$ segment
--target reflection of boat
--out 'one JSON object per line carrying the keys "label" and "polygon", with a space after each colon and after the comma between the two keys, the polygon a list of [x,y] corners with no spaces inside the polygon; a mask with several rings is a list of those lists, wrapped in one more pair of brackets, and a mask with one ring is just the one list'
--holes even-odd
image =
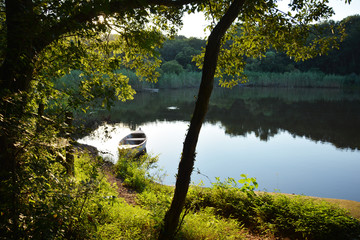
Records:
{"label": "reflection of boat", "polygon": [[119,143],[119,150],[135,150],[135,148],[138,152],[139,153],[145,152],[146,150],[146,146],[147,138],[144,132],[140,129],[138,130],[133,132],[124,137]]}
{"label": "reflection of boat", "polygon": [[142,88],[144,89],[140,89],[145,92],[158,93],[159,91],[159,89],[153,88]]}

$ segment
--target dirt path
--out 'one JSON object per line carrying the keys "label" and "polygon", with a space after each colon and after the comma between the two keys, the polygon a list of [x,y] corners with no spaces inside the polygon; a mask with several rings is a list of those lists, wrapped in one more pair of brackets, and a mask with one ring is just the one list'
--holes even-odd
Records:
{"label": "dirt path", "polygon": [[[107,179],[110,183],[111,184],[115,184],[117,192],[118,192],[118,197],[124,198],[125,201],[129,204],[136,205],[136,192],[124,186],[123,181],[122,179],[117,178],[115,173],[112,167],[113,167],[113,163],[105,161],[102,167],[103,172],[107,178]],[[77,144],[76,147],[78,151],[84,151],[88,153],[94,159],[99,156],[98,153],[99,153],[96,147],[84,144]]]}
{"label": "dirt path", "polygon": [[118,197],[124,198],[125,201],[129,204],[136,205],[136,192],[124,186],[123,181],[122,179],[117,178],[115,173],[112,167],[114,163],[106,162],[105,163],[103,166],[103,170],[108,180],[111,184],[115,184],[117,188],[116,189],[118,193]]}

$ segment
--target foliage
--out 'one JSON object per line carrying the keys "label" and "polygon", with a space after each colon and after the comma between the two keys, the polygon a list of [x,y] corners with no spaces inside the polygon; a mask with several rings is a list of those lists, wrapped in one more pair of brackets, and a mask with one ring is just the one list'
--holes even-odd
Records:
{"label": "foliage", "polygon": [[360,28],[360,15],[355,15],[345,18],[339,22],[325,22],[322,24],[324,29],[328,29],[323,33],[327,35],[331,34],[330,29],[340,25],[344,26],[346,35],[344,37],[343,41],[339,45],[339,49],[335,48],[331,50],[328,54],[319,56],[304,62],[300,62],[295,65],[298,69],[302,71],[306,71],[310,70],[314,68],[328,74],[337,74],[344,75],[353,73],[358,74],[360,73],[358,66],[360,62],[359,54],[360,52],[359,32]]}
{"label": "foliage", "polygon": [[[61,155],[68,154],[62,147],[54,147],[55,143],[63,138],[72,144],[70,123],[64,121],[71,112],[80,109],[86,112],[92,101],[109,108],[114,100],[130,100],[135,92],[128,82],[129,78],[117,71],[119,68],[132,69],[140,79],[156,81],[158,75],[154,70],[160,66],[157,50],[164,39],[163,32],[171,36],[180,24],[183,11],[205,11],[208,18],[213,17],[214,23],[224,14],[231,1],[212,1],[208,2],[192,1],[132,1],[49,1],[14,0],[1,1],[0,66],[1,109],[0,114],[0,157],[4,167],[1,171],[1,197],[6,198],[1,208],[6,210],[1,215],[2,234],[7,234],[9,238],[96,238],[97,222],[103,221],[103,206],[111,204],[111,199],[102,199],[100,180],[95,165],[83,181],[78,182],[64,173],[68,163]],[[307,59],[327,51],[343,35],[327,37],[319,35],[310,36],[308,25],[311,21],[330,16],[333,11],[326,6],[326,1],[292,1],[292,10],[299,10],[294,16],[278,13],[274,1],[260,1],[247,2],[239,19],[243,24],[235,24],[223,42],[224,47],[220,54],[220,62],[217,73],[222,85],[232,87],[242,80],[245,62],[236,56],[263,56],[270,46],[277,50],[284,50],[296,59]],[[143,171],[128,170],[122,166],[130,175],[129,184],[141,189],[145,180]],[[175,58],[190,70],[188,54],[195,53],[197,49],[186,47],[176,54]],[[58,79],[69,73],[77,74],[75,82],[65,85],[58,84]],[[111,39],[111,30],[119,32],[119,39]],[[152,225],[145,221],[138,221],[144,224]],[[137,237],[142,236],[143,232],[138,232]],[[241,31],[238,39],[235,34]],[[306,42],[309,36],[312,42]],[[192,4],[183,8],[186,3]]]}
{"label": "foliage", "polygon": [[198,239],[211,239],[215,240],[220,239],[228,240],[245,239],[246,232],[242,229],[243,226],[237,221],[233,219],[229,218],[223,218],[218,215],[214,214],[213,209],[211,208],[205,208],[201,210],[187,215],[185,216],[184,222],[180,231],[179,232],[179,239],[197,240]]}
{"label": "foliage", "polygon": [[167,186],[163,186],[153,182],[153,183],[149,184],[145,190],[138,195],[138,202],[143,208],[148,210],[151,211],[151,218],[155,220],[158,224],[157,228],[158,227],[163,219],[166,211],[170,205],[173,192],[173,188]]}
{"label": "foliage", "polygon": [[275,87],[298,88],[354,88],[359,87],[360,81],[359,75],[353,74],[344,76],[331,74],[325,75],[323,72],[317,71],[302,72],[298,71],[280,73],[270,72],[261,72],[245,71],[248,78],[246,85],[250,86],[261,87]]}
{"label": "foliage", "polygon": [[175,60],[171,60],[173,61],[169,61],[165,63],[161,66],[162,71],[166,73],[170,73],[181,74],[179,73],[183,72],[183,67]]}
{"label": "foliage", "polygon": [[349,217],[346,211],[328,203],[323,201],[319,202],[299,196],[292,197],[280,196],[271,198],[271,197],[264,195],[259,197],[259,202],[258,202],[255,210],[258,217],[257,221],[262,225],[262,228],[271,230],[276,234],[280,233],[285,234],[292,235],[303,238],[322,239],[337,239],[341,238],[346,239],[351,239],[359,234],[359,221],[351,217]]}
{"label": "foliage", "polygon": [[[303,239],[337,239],[341,237],[345,239],[350,239],[360,233],[359,221],[349,216],[347,211],[329,203],[300,196],[288,196],[280,194],[275,195],[253,192],[257,187],[256,179],[249,178],[244,173],[241,180],[236,181],[230,177],[223,182],[218,179],[211,188],[204,188],[200,186],[194,186],[190,188],[185,209],[183,213],[183,222],[176,238],[183,239],[243,239],[248,232],[244,227],[252,229],[256,234],[283,237],[291,237]],[[160,223],[171,200],[172,188],[152,183],[148,185],[145,191],[138,195],[138,201],[144,209],[148,210],[151,217],[156,223]]]}
{"label": "foliage", "polygon": [[[18,202],[18,208],[21,213],[17,222],[19,225],[17,235],[19,239],[24,239],[28,238],[37,239],[85,239],[96,238],[97,234],[97,225],[104,220],[104,212],[107,207],[112,204],[115,192],[111,189],[109,184],[97,170],[101,164],[101,159],[91,160],[89,156],[85,154],[80,154],[75,159],[75,178],[66,176],[65,168],[54,159],[46,152],[37,152],[37,154],[46,154],[47,159],[31,156],[24,163],[23,171],[21,175],[21,184],[18,185],[21,196]],[[5,226],[2,220],[2,238],[11,238],[13,233],[8,232],[12,227],[6,225],[12,224],[10,220]],[[7,211],[3,212],[1,218],[6,220],[9,216]]]}
{"label": "foliage", "polygon": [[[156,239],[161,221],[167,207],[170,203],[173,188],[148,181],[145,188],[138,196],[139,207],[126,204],[121,198],[116,197],[115,189],[107,182],[105,177],[99,169],[103,163],[101,159],[93,160],[88,155],[80,154],[75,159],[75,178],[68,178],[64,177],[65,168],[54,161],[47,162],[52,166],[43,166],[44,162],[29,162],[28,170],[32,177],[22,192],[26,196],[21,207],[24,211],[21,217],[22,235],[36,239],[105,239],[114,238],[137,239]],[[359,221],[349,217],[345,211],[327,203],[315,201],[304,197],[294,196],[274,196],[264,193],[257,193],[253,192],[257,185],[255,179],[242,174],[242,179],[236,181],[230,178],[222,182],[218,178],[212,188],[192,187],[189,193],[183,223],[178,233],[178,239],[243,239],[249,232],[243,226],[249,227],[263,234],[281,236],[293,236],[299,238],[336,239],[340,236],[344,239],[349,239],[345,236],[356,236],[359,230]],[[42,173],[41,167],[46,167],[50,173],[48,179]],[[133,178],[132,171],[125,178]],[[6,212],[2,212],[2,217],[6,216]]]}
{"label": "foliage", "polygon": [[[294,1],[288,5],[296,13],[284,13],[278,10],[276,2],[272,1],[256,1],[256,3],[244,3],[244,9],[238,17],[238,21],[234,23],[223,40],[223,46],[219,55],[219,61],[215,76],[220,78],[220,85],[226,87],[231,87],[246,79],[243,73],[246,63],[244,57],[251,58],[265,57],[265,54],[271,47],[277,51],[284,51],[288,56],[293,57],[296,61],[309,59],[317,55],[324,55],[329,49],[338,47],[338,42],[343,39],[343,30],[342,26],[334,27],[333,31],[338,30],[338,34],[323,36],[321,33],[321,27],[315,26],[310,32],[310,25],[313,20],[317,21],[323,18],[327,18],[333,14],[333,10],[327,6],[325,2],[318,2]],[[230,3],[230,2],[220,3],[214,1],[207,4],[199,5],[199,10],[204,10],[207,18],[214,20],[210,28],[214,28],[216,23],[223,15]],[[203,53],[195,58],[198,66],[202,68]]]}
{"label": "foliage", "polygon": [[113,204],[108,206],[106,213],[106,221],[104,221],[100,224],[98,226],[99,239],[132,239],[136,240],[151,239],[156,239],[156,235],[157,233],[155,225],[156,223],[150,216],[151,212],[138,206],[130,205],[126,203],[120,198],[115,198]]}
{"label": "foliage", "polygon": [[[50,80],[47,93],[53,91],[54,95],[50,95],[54,100],[54,104],[59,101],[65,103],[65,107],[72,109],[81,108],[85,110],[90,102],[101,98],[101,107],[110,107],[112,103],[117,100],[126,101],[124,100],[132,99],[135,92],[128,83],[129,79],[120,72],[116,70],[121,66],[134,70],[140,81],[144,76],[150,81],[156,81],[157,75],[154,70],[159,66],[159,61],[155,59],[153,50],[140,47],[135,40],[129,45],[125,40],[118,37],[109,38],[109,36],[94,35],[91,39],[73,38],[64,39],[48,49],[44,50],[44,58],[40,62],[46,65],[46,68],[42,67],[39,71],[39,82],[44,88],[44,83]],[[154,34],[145,32],[143,37],[154,38],[154,41],[161,42],[161,38],[159,34]],[[64,81],[59,77],[66,73],[70,73],[71,78]],[[54,81],[55,85],[53,90],[51,82]],[[42,96],[45,99],[50,96]]]}
{"label": "foliage", "polygon": [[187,38],[183,36],[177,36],[173,39],[167,39],[159,50],[160,55],[164,63],[169,62],[175,60],[182,66],[182,68],[188,71],[197,71],[198,69],[192,59],[196,55],[200,54],[201,50],[205,47],[206,41],[201,39],[193,38]]}
{"label": "foliage", "polygon": [[[216,178],[216,182],[211,185],[213,185],[211,189],[207,189],[195,188],[191,190],[189,194],[188,207],[197,209],[205,207],[213,207],[215,212],[220,215],[224,217],[231,218],[236,218],[247,224],[250,222],[247,218],[253,215],[253,211],[252,209],[253,203],[251,203],[256,197],[254,191],[257,187],[256,179],[252,178],[247,178],[247,175],[242,174],[243,179],[236,181],[232,178],[228,178],[222,183],[219,178]],[[243,185],[239,188],[238,183]]]}
{"label": "foliage", "polygon": [[[210,206],[216,214],[227,218],[236,219],[250,228],[262,234],[268,234],[286,237],[292,237],[306,239],[337,239],[341,236],[344,239],[351,239],[360,233],[360,229],[359,220],[350,217],[346,211],[328,203],[323,201],[317,201],[304,197],[298,196],[272,195],[265,193],[257,193],[253,192],[253,186],[246,185],[254,180],[245,178],[240,182],[245,182],[243,188],[237,188],[234,179],[228,179],[224,182],[217,181],[211,189],[193,188],[189,194],[188,204],[192,205],[197,209],[203,209]],[[249,190],[244,191],[244,187]]]}
{"label": "foliage", "polygon": [[[336,74],[347,75],[353,73],[359,74],[357,66],[359,62],[358,53],[360,44],[356,41],[360,39],[357,35],[360,21],[359,15],[354,15],[337,22],[331,21],[324,21],[310,26],[310,32],[307,41],[310,41],[316,33],[320,33],[324,37],[333,37],[337,28],[344,26],[346,36],[335,35],[343,40],[339,44],[337,49],[335,44],[326,54],[322,54],[314,58],[303,61],[296,61],[287,55],[285,51],[271,47],[267,50],[261,56],[245,57],[246,65],[245,69],[254,72],[277,72],[282,73],[286,72],[299,71],[305,72],[317,69],[326,74]],[[198,55],[205,46],[206,41],[194,38],[187,38],[182,36],[178,36],[173,39],[166,39],[163,45],[160,49],[161,58],[165,63],[169,61],[176,60],[188,71],[193,71],[197,68],[188,68],[189,59],[184,62],[180,60],[184,55],[188,58]],[[240,37],[243,32],[239,31],[234,34]],[[225,45],[228,49],[231,41]],[[241,56],[234,56],[233,60],[238,58]],[[195,42],[198,44],[191,44]]]}
{"label": "foliage", "polygon": [[144,190],[145,188],[151,181],[156,180],[155,176],[150,175],[149,170],[156,168],[156,163],[159,159],[156,157],[150,157],[149,155],[145,154],[138,156],[138,152],[136,150],[132,151],[127,151],[119,150],[120,154],[119,153],[119,158],[115,165],[115,169],[117,176],[123,179],[125,185],[134,189],[140,192]]}

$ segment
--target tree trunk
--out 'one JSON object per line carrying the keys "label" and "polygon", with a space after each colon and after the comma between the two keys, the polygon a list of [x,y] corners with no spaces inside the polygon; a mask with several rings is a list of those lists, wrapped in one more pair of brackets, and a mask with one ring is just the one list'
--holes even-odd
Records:
{"label": "tree trunk", "polygon": [[31,0],[6,0],[6,15],[7,37],[7,43],[4,63],[2,65],[0,70],[1,78],[1,90],[8,89],[12,93],[19,91],[25,91],[29,89],[33,71],[33,66],[32,62],[35,55],[35,51],[33,42],[35,33],[35,27],[36,23]]}
{"label": "tree trunk", "polygon": [[202,78],[195,107],[188,132],[183,146],[183,150],[178,170],[174,196],[170,207],[165,216],[164,225],[159,237],[159,240],[172,239],[174,238],[179,221],[180,215],[184,205],[190,182],[195,159],[195,151],[201,127],[207,111],[210,97],[212,92],[216,67],[222,39],[226,32],[238,15],[243,5],[244,0],[235,0],[221,19],[212,31],[209,37],[205,54],[202,74]]}
{"label": "tree trunk", "polygon": [[74,171],[74,152],[75,152],[73,144],[74,144],[74,140],[73,142],[71,135],[72,133],[73,113],[69,111],[65,113],[65,122],[67,126],[66,134],[65,135],[69,142],[69,144],[65,147],[66,153],[66,157],[65,167],[68,175],[70,176],[74,176],[75,172]]}
{"label": "tree trunk", "polygon": [[5,119],[1,123],[3,129],[0,134],[0,160],[3,167],[0,171],[0,175],[1,179],[9,175],[14,170],[15,154],[14,144],[16,132],[18,124],[24,113],[24,108],[27,102],[26,94],[21,94],[29,90],[33,72],[33,66],[32,61],[35,56],[35,51],[32,45],[32,40],[34,33],[32,30],[34,25],[32,7],[32,0],[6,0],[6,5],[7,43],[4,61],[0,68],[0,90],[2,101],[0,112]]}
{"label": "tree trunk", "polygon": [[19,131],[20,121],[23,120],[25,108],[27,103],[26,92],[29,90],[33,72],[33,66],[32,62],[35,56],[35,51],[32,45],[35,27],[32,0],[6,0],[6,38],[7,42],[6,47],[5,58],[0,68],[0,92],[1,100],[0,113],[3,117],[0,128],[0,161],[1,165],[0,174],[0,179],[1,183],[0,190],[0,196],[3,209],[6,209],[6,215],[9,219],[9,236],[13,239],[18,239],[18,221],[19,217],[18,206],[19,185],[18,175],[19,163],[18,158],[21,151],[16,145],[17,139],[20,135]]}

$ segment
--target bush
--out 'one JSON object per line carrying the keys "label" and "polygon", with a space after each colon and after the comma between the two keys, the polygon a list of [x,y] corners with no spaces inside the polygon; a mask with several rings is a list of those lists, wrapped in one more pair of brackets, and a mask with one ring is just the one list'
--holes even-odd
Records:
{"label": "bush", "polygon": [[171,60],[171,61],[166,62],[162,64],[161,68],[164,73],[172,73],[179,74],[183,72],[184,70],[182,66],[175,60]]}
{"label": "bush", "polygon": [[153,176],[149,172],[150,169],[157,167],[156,162],[158,161],[158,157],[150,157],[149,155],[145,154],[136,157],[137,153],[138,152],[132,151],[125,153],[121,153],[120,152],[118,162],[114,165],[117,176],[123,179],[125,185],[134,189],[140,192],[143,191],[148,184],[155,180]]}
{"label": "bush", "polygon": [[240,239],[245,239],[245,231],[242,229],[243,227],[237,220],[231,219],[222,218],[215,214],[214,213],[212,208],[206,208],[196,212],[187,215],[184,220],[184,223],[178,235],[179,239],[195,240],[202,239],[214,240],[223,239],[233,239],[231,240]]}
{"label": "bush", "polygon": [[217,181],[211,189],[207,189],[196,187],[191,188],[188,199],[187,207],[199,210],[209,207],[213,208],[214,213],[223,217],[235,219],[244,224],[248,227],[260,233],[272,234],[284,237],[291,237],[303,239],[352,239],[360,234],[360,222],[350,216],[346,211],[326,202],[322,202],[299,196],[272,195],[264,193],[255,194],[252,187],[246,186],[246,183],[249,184],[255,179],[245,177],[245,188],[238,187],[234,179],[228,179],[224,182]]}
{"label": "bush", "polygon": [[[24,168],[22,174],[22,188],[17,207],[19,213],[18,226],[12,226],[6,230],[4,225],[1,226],[1,231],[0,239],[88,239],[97,238],[98,234],[97,229],[98,225],[104,221],[106,206],[110,205],[114,198],[115,193],[108,183],[98,171],[98,169],[101,163],[101,159],[91,159],[87,154],[81,155],[77,154],[75,158],[75,176],[73,177],[66,174],[66,170],[63,165],[55,161],[45,151],[37,153],[23,163]],[[1,217],[7,217],[7,213],[2,210]],[[17,231],[9,232],[16,227]]]}

